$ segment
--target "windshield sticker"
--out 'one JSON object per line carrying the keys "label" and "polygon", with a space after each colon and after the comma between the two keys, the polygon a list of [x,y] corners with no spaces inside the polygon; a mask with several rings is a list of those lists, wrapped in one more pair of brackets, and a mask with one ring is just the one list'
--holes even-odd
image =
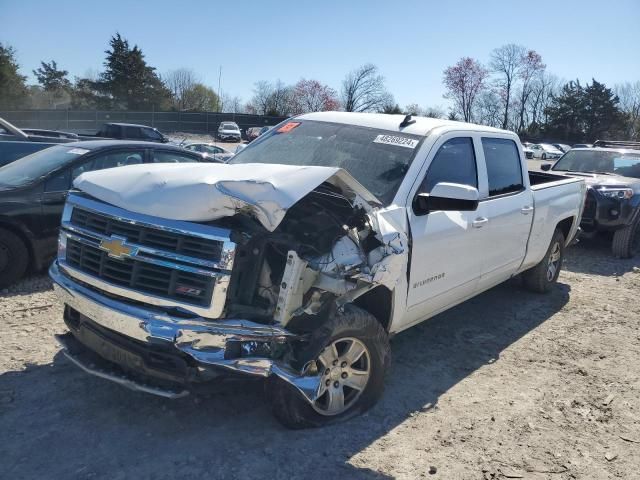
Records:
{"label": "windshield sticker", "polygon": [[403,147],[413,149],[418,145],[419,141],[411,138],[389,135],[379,135],[374,139],[374,143],[378,143],[383,144],[400,146]]}
{"label": "windshield sticker", "polygon": [[300,125],[300,122],[288,122],[277,130],[278,133],[287,133],[294,129],[295,128]]}
{"label": "windshield sticker", "polygon": [[74,148],[66,152],[70,154],[83,155],[89,152],[89,150],[81,148]]}

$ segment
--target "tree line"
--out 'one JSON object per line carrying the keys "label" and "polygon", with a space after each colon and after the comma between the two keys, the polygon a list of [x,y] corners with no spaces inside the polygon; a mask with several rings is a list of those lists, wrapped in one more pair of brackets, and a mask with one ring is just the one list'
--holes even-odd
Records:
{"label": "tree line", "polygon": [[539,53],[520,45],[510,44],[493,49],[486,65],[471,57],[465,57],[443,71],[443,84],[451,106],[448,111],[436,106],[426,107],[413,103],[401,108],[387,88],[384,77],[375,64],[365,64],[346,74],[337,90],[317,80],[303,78],[291,86],[282,82],[261,80],[255,83],[252,97],[247,101],[207,86],[193,69],[181,68],[161,74],[147,62],[141,49],[117,33],[109,40],[102,71],[70,80],[68,71],[59,67],[56,61],[44,62],[33,72],[37,85],[27,85],[25,76],[20,73],[15,49],[0,43],[0,109],[45,108],[207,111],[283,116],[316,111],[338,110],[361,112],[404,113],[472,122],[513,130],[530,139],[552,138],[558,141],[575,142],[592,141],[598,138],[616,138],[640,140],[640,80],[608,87],[594,79],[583,86],[578,80],[565,82],[549,72]]}
{"label": "tree line", "polygon": [[548,71],[539,53],[520,45],[508,44],[491,51],[489,64],[485,65],[473,58],[464,57],[444,71],[443,82],[446,89],[445,97],[451,100],[453,107],[449,117],[515,131],[524,137],[534,139],[546,138],[569,143],[576,142],[589,142],[599,139],[617,138],[621,139],[640,140],[640,81],[619,84],[611,88],[594,79],[583,86],[578,80],[564,82]]}

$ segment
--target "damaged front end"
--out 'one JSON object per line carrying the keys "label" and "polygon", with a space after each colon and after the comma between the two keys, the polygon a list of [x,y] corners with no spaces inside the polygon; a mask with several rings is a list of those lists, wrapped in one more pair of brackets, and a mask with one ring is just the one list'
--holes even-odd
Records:
{"label": "damaged front end", "polygon": [[[190,180],[141,171],[143,176],[119,174],[115,168],[108,176],[81,176],[76,185],[85,193],[72,195],[63,216],[59,258],[49,271],[56,291],[66,306],[65,319],[75,339],[118,367],[118,372],[95,371],[62,339],[67,355],[89,372],[117,381],[125,386],[154,393],[167,390],[157,386],[152,388],[140,381],[138,374],[189,384],[206,381],[226,373],[266,377],[274,375],[295,387],[311,403],[317,398],[321,378],[313,359],[308,357],[310,337],[334,312],[378,287],[391,291],[406,274],[408,251],[404,210],[376,206],[376,199],[343,170],[309,166],[302,171],[273,172],[273,165],[268,175],[289,174],[288,181],[256,175],[254,165],[216,165],[216,176],[204,180],[214,208],[195,210],[184,199],[185,186]],[[229,233],[227,238],[219,238],[218,261],[203,260],[193,248],[166,252],[168,247],[146,244],[160,231],[175,234],[178,246],[188,243],[196,230],[204,237],[209,229]],[[180,210],[157,211],[177,190],[182,192],[183,203]],[[98,220],[80,226],[74,222],[74,209],[98,215]],[[165,286],[150,268],[167,270],[170,298],[160,293]],[[101,231],[95,225],[105,217],[108,225],[126,224],[122,231],[110,226]],[[131,188],[113,187],[125,180],[132,183]],[[193,306],[200,296],[211,303]],[[255,178],[239,180],[242,175],[246,178],[252,166]],[[171,374],[163,369],[166,364],[177,370]],[[159,189],[162,194],[155,203],[152,199]],[[132,197],[147,198],[147,202],[134,201]],[[207,199],[198,198],[198,205],[207,204]]]}

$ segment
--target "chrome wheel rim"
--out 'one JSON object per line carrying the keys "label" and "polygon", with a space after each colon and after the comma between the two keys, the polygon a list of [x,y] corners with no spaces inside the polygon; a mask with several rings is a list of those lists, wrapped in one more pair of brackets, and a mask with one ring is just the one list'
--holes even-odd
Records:
{"label": "chrome wheel rim", "polygon": [[547,280],[551,282],[553,281],[559,268],[561,255],[561,247],[559,242],[556,242],[552,248],[551,254],[548,259]]}
{"label": "chrome wheel rim", "polygon": [[316,361],[316,365],[322,376],[317,398],[312,405],[315,411],[321,415],[332,416],[338,415],[346,411],[354,405],[366,387],[371,373],[371,360],[369,352],[364,343],[355,338],[349,337],[335,340],[323,350]]}

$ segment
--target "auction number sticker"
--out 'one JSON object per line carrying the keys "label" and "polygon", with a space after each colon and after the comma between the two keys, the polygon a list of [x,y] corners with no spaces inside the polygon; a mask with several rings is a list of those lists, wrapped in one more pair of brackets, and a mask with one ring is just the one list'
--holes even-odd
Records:
{"label": "auction number sticker", "polygon": [[278,133],[285,133],[289,132],[295,128],[300,125],[300,122],[288,122],[277,130]]}
{"label": "auction number sticker", "polygon": [[418,140],[405,137],[390,135],[386,135],[382,134],[384,135],[379,135],[374,139],[374,143],[378,143],[383,144],[400,146],[403,147],[413,149],[417,146],[419,142]]}

